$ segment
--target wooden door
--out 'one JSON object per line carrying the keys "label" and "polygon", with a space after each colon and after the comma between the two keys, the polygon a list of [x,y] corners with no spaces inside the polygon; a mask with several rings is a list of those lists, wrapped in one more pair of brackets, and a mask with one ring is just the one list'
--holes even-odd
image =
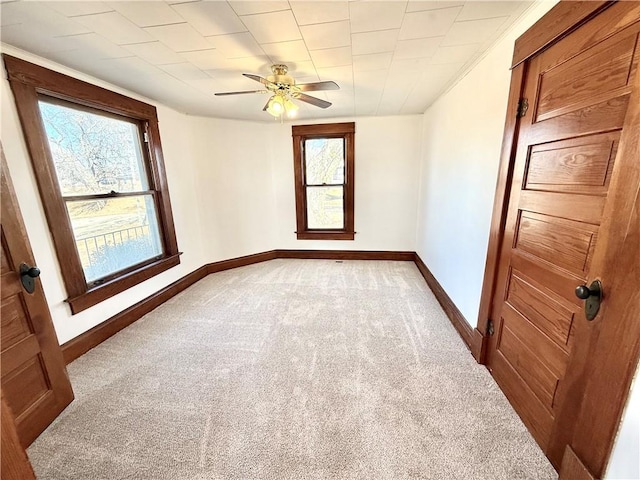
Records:
{"label": "wooden door", "polygon": [[[640,57],[640,3],[620,1],[529,60],[526,65],[522,97],[527,99],[529,106],[520,123],[506,221],[490,318],[494,321],[494,332],[489,341],[486,362],[494,377],[556,468],[560,467],[565,447],[570,444],[574,427],[568,405],[579,411],[588,379],[581,372],[597,331],[590,325],[599,324],[608,329],[621,319],[616,315],[607,316],[607,303],[620,300],[630,292],[624,288],[610,289],[618,280],[615,262],[594,262],[595,258],[606,258],[605,250],[619,244],[615,238],[626,233],[612,226],[628,224],[631,215],[628,209],[612,210],[610,202],[616,190],[638,192],[637,176],[624,174],[637,166],[639,152],[620,147],[640,130],[637,112],[640,108],[639,80],[636,76]],[[591,324],[585,318],[584,301],[576,297],[575,290],[578,285],[589,285],[593,279],[604,279],[604,299],[600,313]],[[638,252],[629,256],[629,245],[620,262],[639,262]]]}
{"label": "wooden door", "polygon": [[59,414],[73,399],[73,394],[46,300],[43,293],[39,279],[35,279],[35,291],[29,295],[23,287],[19,271],[21,264],[35,265],[33,257],[6,164],[3,151],[0,144],[1,170],[1,288],[1,320],[0,335],[2,396],[15,416],[16,427],[22,445],[26,448]]}

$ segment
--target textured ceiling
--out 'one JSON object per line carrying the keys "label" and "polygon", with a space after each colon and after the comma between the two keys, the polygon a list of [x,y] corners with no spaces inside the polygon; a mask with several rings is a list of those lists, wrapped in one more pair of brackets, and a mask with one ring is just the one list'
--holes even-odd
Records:
{"label": "textured ceiling", "polygon": [[261,89],[261,85],[240,75],[244,72],[267,76],[273,63],[285,63],[298,83],[332,80],[340,85],[340,91],[311,93],[334,104],[326,110],[300,103],[299,119],[328,117],[411,114],[421,113],[452,83],[524,12],[531,2],[500,1],[212,1],[157,0],[108,2],[90,1],[5,1],[0,4],[0,35],[3,42],[107,81],[189,114],[261,121],[274,121],[262,108],[268,97],[263,94],[215,97],[213,92]]}

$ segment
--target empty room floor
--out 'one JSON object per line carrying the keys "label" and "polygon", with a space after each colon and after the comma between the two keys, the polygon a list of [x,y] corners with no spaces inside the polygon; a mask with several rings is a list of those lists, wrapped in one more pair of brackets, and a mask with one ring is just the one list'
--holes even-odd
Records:
{"label": "empty room floor", "polygon": [[91,479],[492,479],[554,479],[556,473],[485,368],[477,364],[457,334],[412,262],[307,260],[279,259],[210,275],[67,366],[77,398],[27,450],[39,480]]}

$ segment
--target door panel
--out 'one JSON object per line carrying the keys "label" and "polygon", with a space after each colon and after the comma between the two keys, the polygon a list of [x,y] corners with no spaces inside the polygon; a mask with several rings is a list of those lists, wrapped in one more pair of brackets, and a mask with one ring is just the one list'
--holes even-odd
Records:
{"label": "door panel", "polygon": [[46,301],[39,280],[36,278],[36,288],[33,294],[27,293],[22,286],[19,273],[21,264],[34,265],[34,261],[7,169],[3,151],[0,145],[1,169],[1,206],[2,212],[0,233],[1,315],[0,358],[2,395],[15,417],[15,423],[20,441],[25,448],[42,432],[73,399],[73,394]]}
{"label": "door panel", "polygon": [[[584,303],[574,296],[575,287],[601,275],[592,268],[593,258],[606,243],[598,240],[614,234],[601,228],[610,185],[619,184],[613,180],[624,174],[616,164],[616,156],[621,139],[625,134],[625,119],[640,57],[639,37],[640,15],[636,14],[636,22],[622,30],[617,28],[616,18],[629,22],[627,11],[636,7],[615,4],[603,13],[528,61],[523,91],[531,107],[521,120],[504,234],[491,316],[495,325],[495,333],[489,340],[486,364],[545,452],[554,438],[556,417],[561,411],[563,380],[567,374],[579,322],[585,322]],[[602,31],[602,25],[609,26],[611,35]],[[558,460],[555,456],[551,459],[558,469]]]}

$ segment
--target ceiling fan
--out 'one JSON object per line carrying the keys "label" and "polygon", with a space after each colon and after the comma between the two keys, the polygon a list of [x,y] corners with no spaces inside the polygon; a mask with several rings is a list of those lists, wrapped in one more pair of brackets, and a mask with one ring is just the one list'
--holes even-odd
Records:
{"label": "ceiling fan", "polygon": [[265,111],[277,118],[286,113],[290,117],[295,116],[298,106],[292,101],[295,99],[325,109],[332,105],[330,102],[308,95],[302,92],[329,90],[337,90],[340,88],[337,83],[331,81],[327,81],[299,84],[295,84],[295,80],[292,76],[287,75],[288,67],[283,64],[275,64],[270,67],[273,74],[264,78],[260,76],[246,73],[241,74],[264,85],[265,89],[258,90],[231,92],[224,92],[214,93],[218,96],[259,93],[271,93],[272,95],[263,109]]}

